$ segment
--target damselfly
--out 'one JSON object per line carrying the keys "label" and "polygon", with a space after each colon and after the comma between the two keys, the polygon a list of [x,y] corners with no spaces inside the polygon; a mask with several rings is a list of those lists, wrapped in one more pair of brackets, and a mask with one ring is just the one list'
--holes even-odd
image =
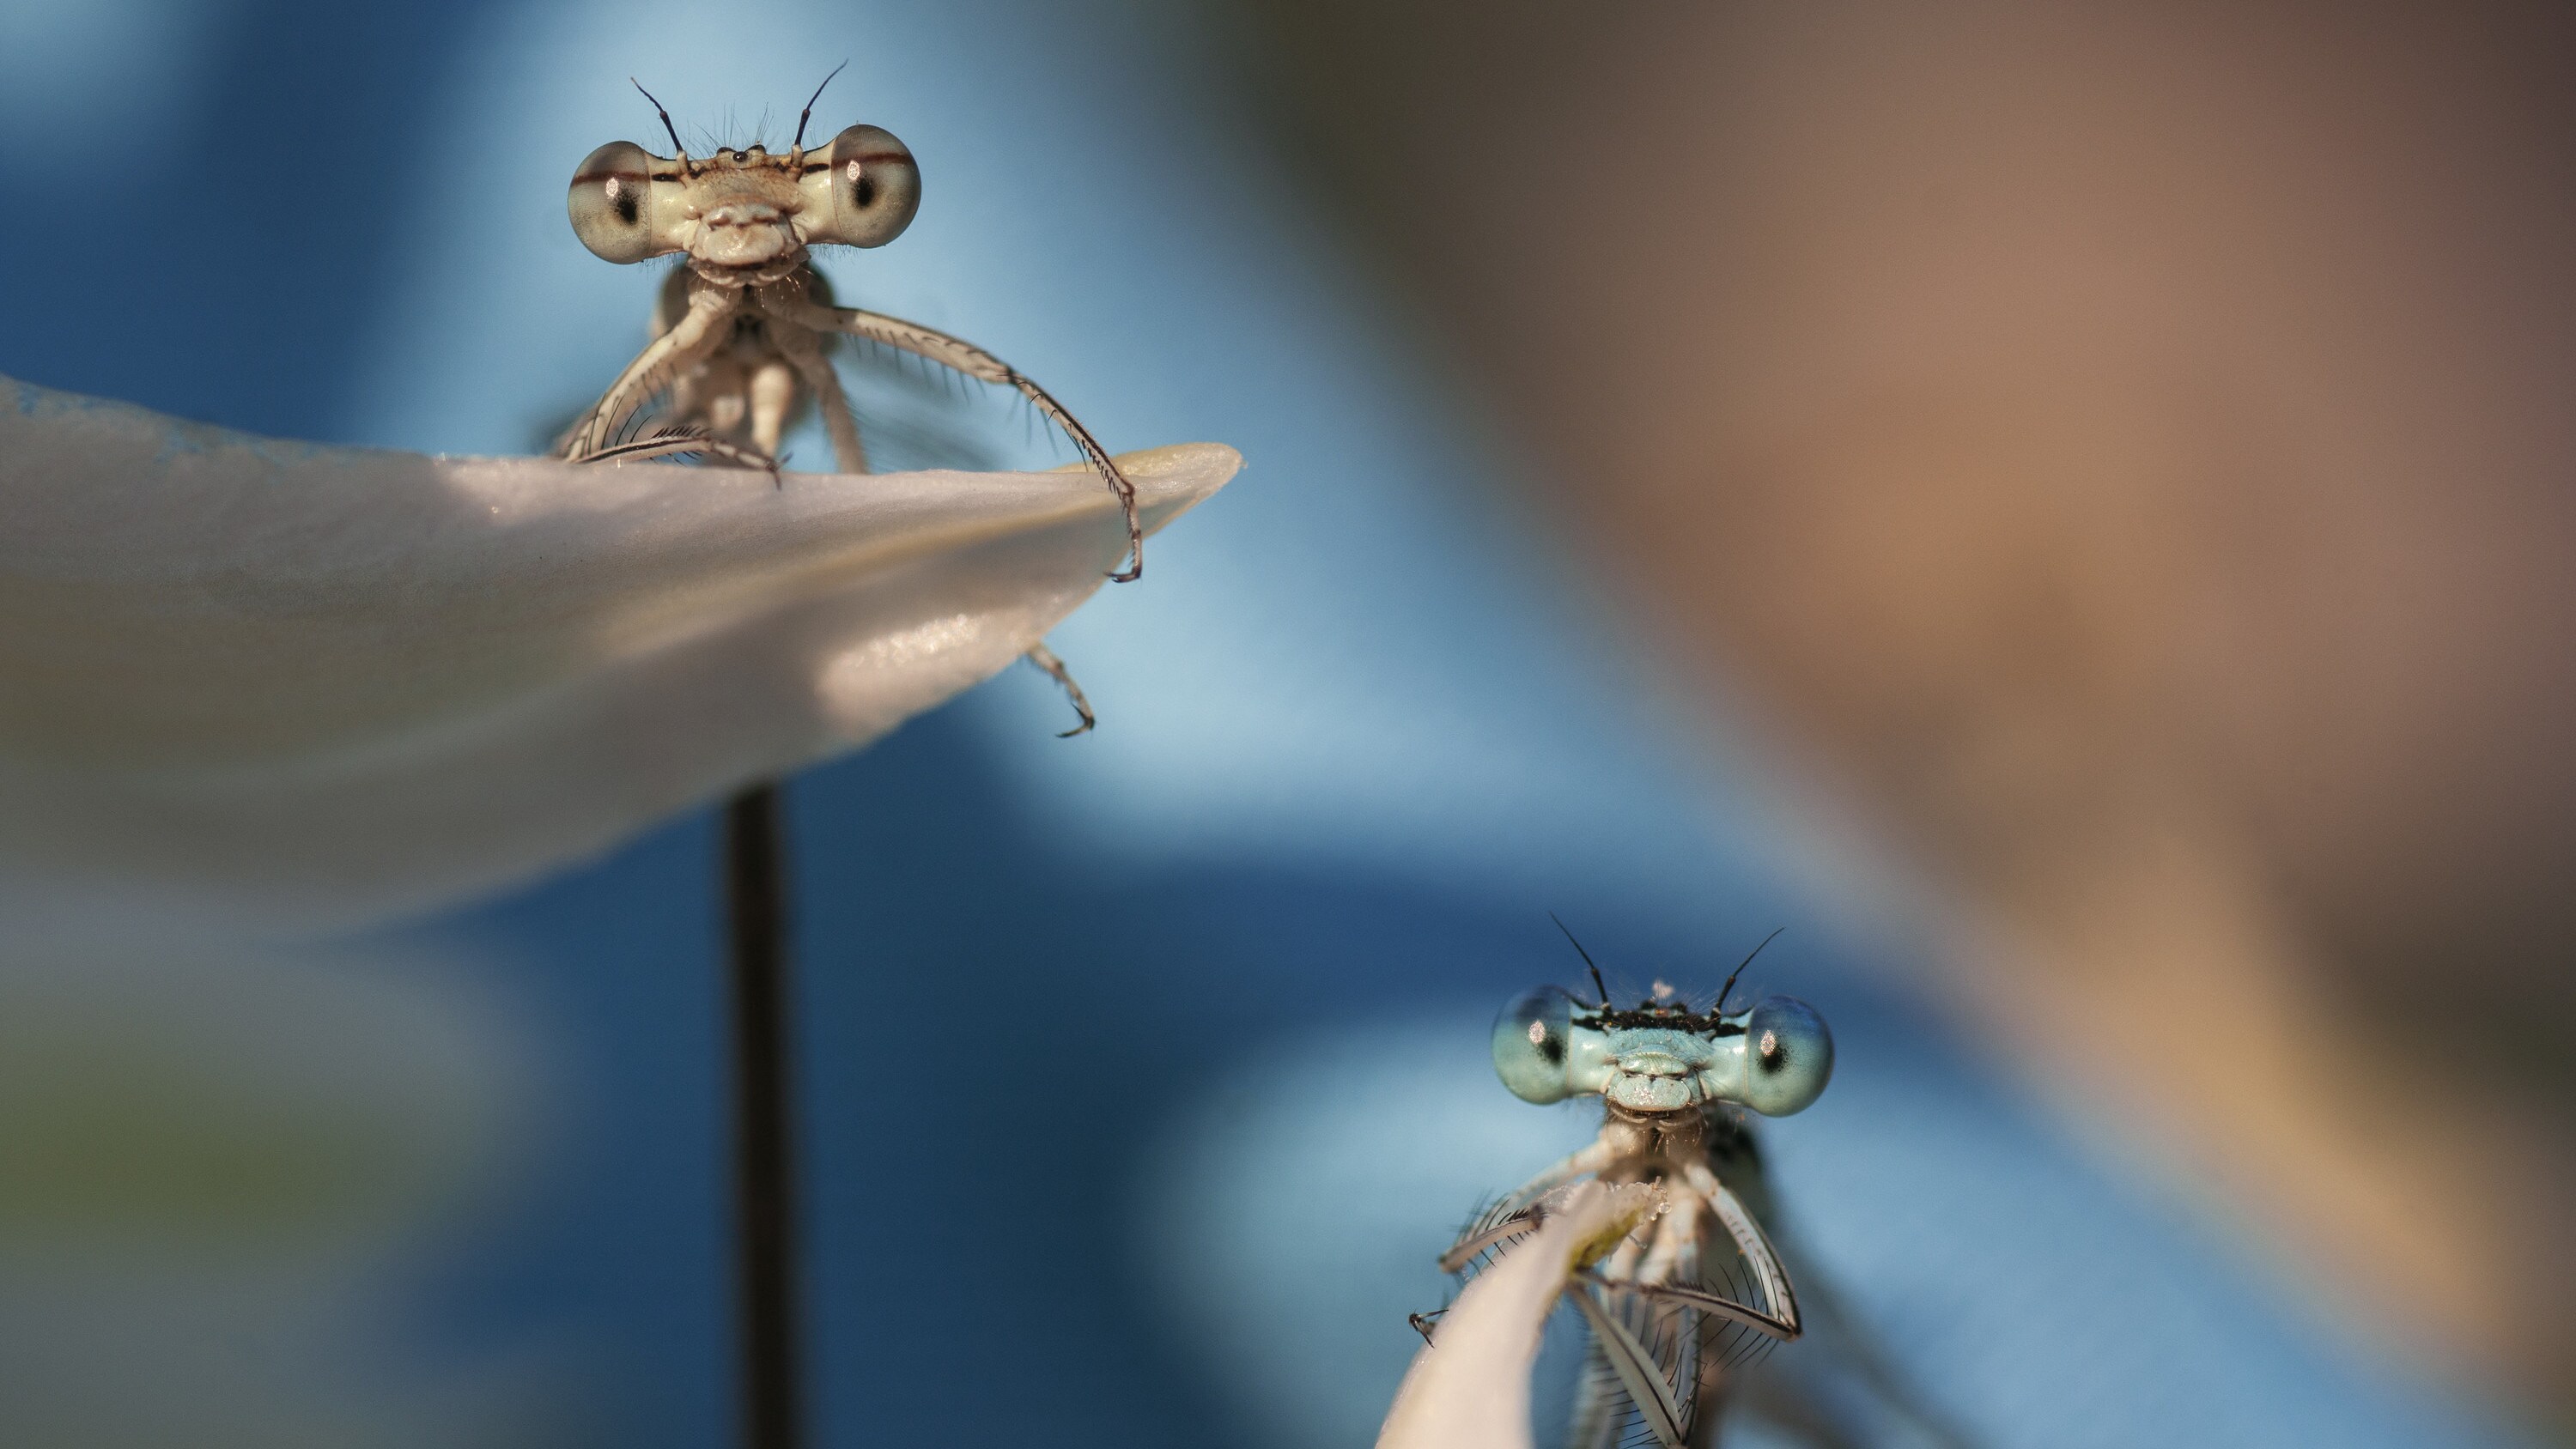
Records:
{"label": "damselfly", "polygon": [[[772,470],[788,423],[809,400],[818,407],[840,471],[863,474],[869,466],[857,424],[828,350],[845,335],[882,345],[984,382],[1014,388],[1070,438],[1124,508],[1131,563],[1111,578],[1125,582],[1141,575],[1141,535],[1133,487],[1095,438],[1043,388],[993,355],[955,337],[892,316],[840,306],[808,255],[814,245],[883,246],[906,230],[921,203],[921,175],[911,151],[891,133],[874,125],[852,124],[815,151],[802,143],[820,87],[802,110],[789,151],[774,154],[758,143],[691,157],[665,109],[647,93],[677,154],[666,159],[624,140],[602,145],[578,166],[567,202],[575,234],[592,253],[618,264],[683,253],[687,264],[669,275],[654,315],[655,337],[557,443],[561,457],[588,462],[700,453]],[[1069,734],[1091,728],[1092,712],[1060,660],[1040,644],[1027,657],[1064,686],[1082,721]],[[659,400],[652,431],[637,435],[632,428]]]}
{"label": "damselfly", "polygon": [[1591,1332],[1567,1445],[1584,1449],[1620,1443],[1683,1449],[1712,1444],[1735,1367],[1804,1331],[1797,1293],[1743,1187],[1759,1185],[1759,1154],[1744,1111],[1779,1117],[1805,1109],[1826,1088],[1834,1065],[1833,1038],[1820,1015],[1796,999],[1772,995],[1739,1012],[1727,1009],[1742,964],[1705,1011],[1695,1011],[1663,983],[1633,1008],[1616,1008],[1586,952],[1597,1000],[1587,1005],[1554,985],[1537,988],[1508,1004],[1496,1022],[1491,1044],[1496,1071],[1511,1092],[1536,1104],[1598,1094],[1606,1111],[1595,1141],[1550,1166],[1477,1217],[1440,1259],[1445,1271],[1472,1274],[1540,1225],[1557,1190],[1580,1178],[1649,1185],[1660,1198],[1654,1210],[1567,1289]]}
{"label": "damselfly", "polygon": [[[1565,1288],[1589,1333],[1566,1445],[1571,1449],[1711,1449],[1734,1408],[1821,1449],[1898,1444],[1970,1449],[1974,1442],[1900,1367],[1851,1307],[1781,1233],[1751,1115],[1786,1116],[1813,1104],[1833,1075],[1834,1041],[1819,1014],[1796,999],[1772,995],[1737,1013],[1727,1008],[1736,983],[1761,947],[1735,969],[1705,1011],[1695,1011],[1662,982],[1633,1008],[1615,1008],[1598,970],[1577,941],[1598,999],[1589,1005],[1554,987],[1540,987],[1511,1002],[1496,1021],[1491,1049],[1498,1076],[1519,1097],[1544,1104],[1597,1093],[1606,1107],[1598,1137],[1477,1216],[1440,1260],[1445,1270],[1473,1275],[1529,1237],[1590,1178],[1651,1194],[1618,1239],[1588,1242]],[[1797,1361],[1746,1377],[1737,1372],[1781,1342],[1805,1337]],[[1427,1339],[1434,1314],[1414,1316]]]}

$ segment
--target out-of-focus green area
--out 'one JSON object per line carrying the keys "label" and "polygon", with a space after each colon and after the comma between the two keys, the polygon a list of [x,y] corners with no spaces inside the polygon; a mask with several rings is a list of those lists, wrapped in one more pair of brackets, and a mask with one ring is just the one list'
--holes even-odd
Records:
{"label": "out-of-focus green area", "polygon": [[251,953],[168,943],[63,952],[21,948],[0,976],[0,1345],[0,1395],[11,1440],[34,1444],[380,1444],[491,1441],[480,1426],[529,1416],[505,1377],[482,1371],[444,1383],[370,1383],[387,1349],[380,1301],[460,1226],[456,1216],[518,1151],[531,1120],[515,1036],[459,974],[427,959],[282,963]]}
{"label": "out-of-focus green area", "polygon": [[[210,978],[205,964],[160,971],[101,971],[92,963],[59,969],[90,989],[38,984],[22,962],[0,987],[0,1162],[0,1254],[128,1254],[165,1250],[210,1260],[327,1254],[409,1226],[459,1189],[480,1147],[486,1085],[438,1076],[435,1044],[395,1041],[392,1056],[345,1057],[346,1042],[320,1047],[260,984]],[[361,995],[317,971],[316,989]],[[171,1001],[195,987],[198,1010]]]}

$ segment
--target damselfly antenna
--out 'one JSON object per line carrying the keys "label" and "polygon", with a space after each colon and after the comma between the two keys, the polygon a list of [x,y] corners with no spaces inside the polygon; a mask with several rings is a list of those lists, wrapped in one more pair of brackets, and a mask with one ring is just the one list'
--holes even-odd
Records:
{"label": "damselfly antenna", "polygon": [[1609,1006],[1607,991],[1597,967],[1588,953],[1564,922],[1551,911],[1550,918],[1566,936],[1586,964],[1599,996],[1601,1009],[1607,1010]]}
{"label": "damselfly antenna", "polygon": [[817,88],[801,113],[795,137],[790,150],[801,152],[803,135],[810,120],[812,106],[829,84],[848,64],[847,59],[834,69]]}
{"label": "damselfly antenna", "polygon": [[666,109],[640,84],[640,80],[630,76],[630,82],[655,108],[674,146],[676,158],[687,168],[689,160],[684,146],[677,135],[675,127]]}
{"label": "damselfly antenna", "polygon": [[1753,949],[1726,980],[1716,1001],[1710,1012],[1711,1016],[1723,1016],[1725,1001],[1742,972],[1760,952],[1786,928],[1775,928],[1775,930]]}

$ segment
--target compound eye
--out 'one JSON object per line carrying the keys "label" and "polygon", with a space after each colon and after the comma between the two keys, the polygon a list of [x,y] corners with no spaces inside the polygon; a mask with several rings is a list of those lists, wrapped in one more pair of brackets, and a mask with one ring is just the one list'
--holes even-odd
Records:
{"label": "compound eye", "polygon": [[643,261],[657,254],[653,221],[649,154],[635,143],[620,141],[601,146],[582,162],[570,186],[568,209],[575,234],[590,251],[607,261],[624,264]]}
{"label": "compound eye", "polygon": [[1748,1016],[1745,1039],[1745,1105],[1767,1116],[1791,1115],[1811,1105],[1830,1082],[1835,1054],[1830,1032],[1820,1015],[1800,1000],[1775,995],[1760,1002]]}
{"label": "compound eye", "polygon": [[1543,1104],[1559,1101],[1571,1095],[1567,1066],[1571,1043],[1571,997],[1554,986],[1541,986],[1510,1002],[1496,1020],[1491,1041],[1496,1073],[1509,1090],[1526,1101]]}
{"label": "compound eye", "polygon": [[808,241],[872,248],[889,242],[906,230],[921,202],[921,180],[913,156],[900,140],[880,127],[854,124],[839,134],[828,149],[829,167],[824,174],[831,200],[820,225],[809,229]]}

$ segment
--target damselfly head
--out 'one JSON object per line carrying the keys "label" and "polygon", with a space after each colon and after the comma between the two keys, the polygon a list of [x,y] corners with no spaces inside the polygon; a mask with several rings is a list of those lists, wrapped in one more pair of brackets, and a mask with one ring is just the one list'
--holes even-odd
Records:
{"label": "damselfly head", "polygon": [[1690,1110],[1710,1101],[1739,1104],[1770,1117],[1800,1112],[1820,1095],[1831,1078],[1834,1054],[1831,1033],[1817,1011],[1786,995],[1765,997],[1747,1010],[1727,1014],[1722,999],[1703,1014],[1669,997],[1648,999],[1632,1010],[1581,1002],[1559,987],[1542,985],[1507,1004],[1495,1023],[1491,1047],[1498,1076],[1515,1095],[1540,1104],[1595,1093],[1628,1112],[1652,1114]]}
{"label": "damselfly head", "polygon": [[866,124],[849,126],[824,147],[808,150],[800,142],[781,154],[757,145],[723,149],[692,158],[663,114],[677,157],[656,157],[634,142],[616,141],[598,148],[576,169],[567,205],[576,236],[597,256],[623,264],[681,252],[706,276],[765,279],[793,268],[809,245],[880,246],[902,234],[919,208],[921,189],[918,167],[905,144],[884,129]]}

